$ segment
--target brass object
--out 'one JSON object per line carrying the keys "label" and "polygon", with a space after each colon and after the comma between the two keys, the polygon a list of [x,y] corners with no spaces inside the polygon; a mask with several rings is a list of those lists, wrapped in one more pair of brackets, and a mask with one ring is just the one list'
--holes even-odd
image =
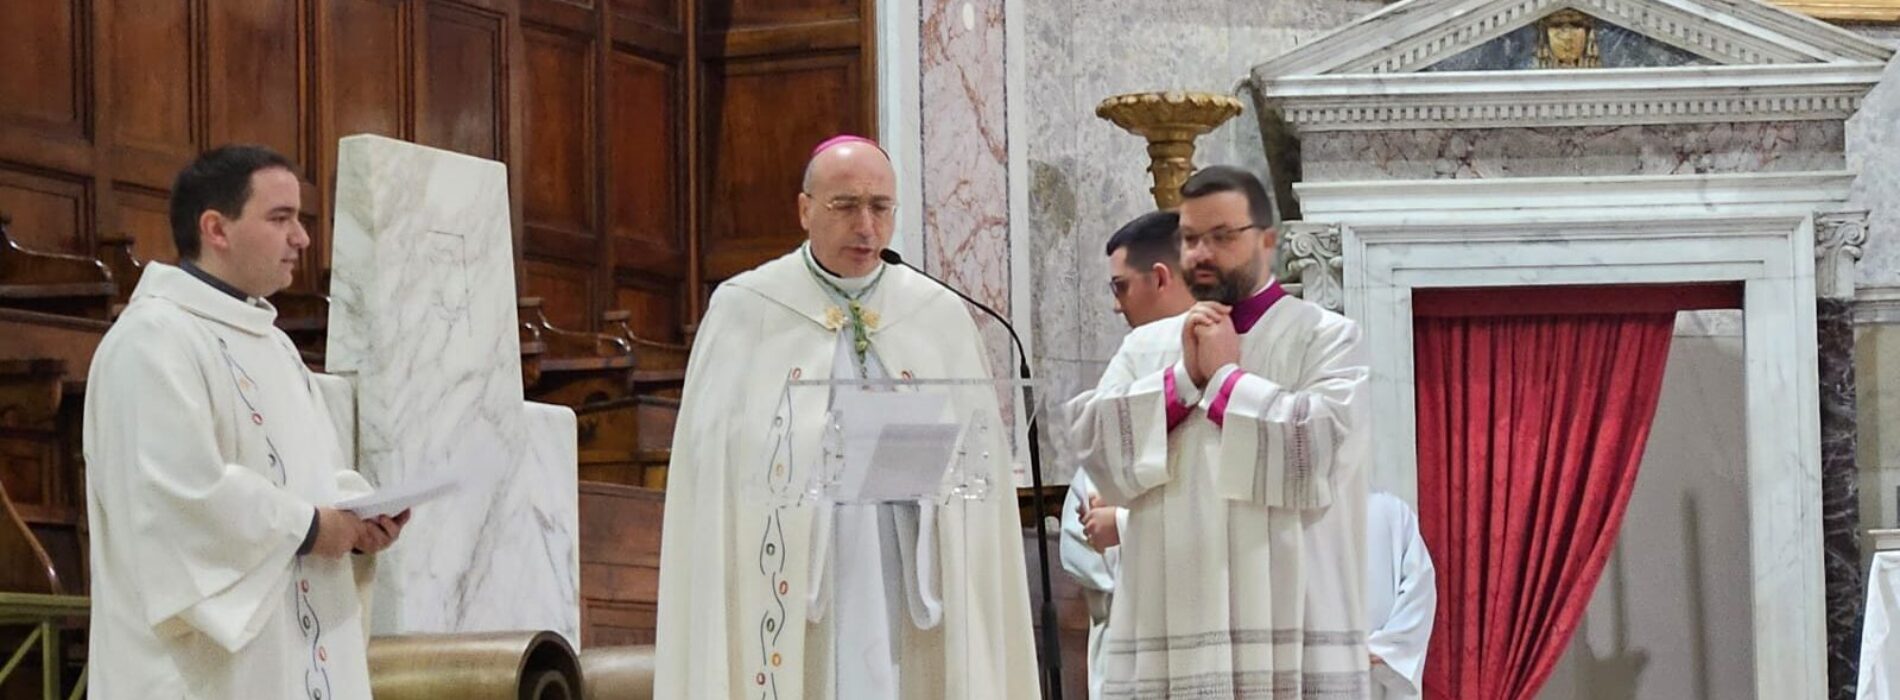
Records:
{"label": "brass object", "polygon": [[451,697],[460,700],[581,700],[583,688],[580,664],[568,643],[554,632],[508,632],[396,635],[375,636],[369,644],[368,657],[373,695],[379,700],[432,700]]}
{"label": "brass object", "polygon": [[1535,54],[1536,68],[1600,68],[1601,61],[1594,17],[1574,9],[1563,9],[1541,18],[1536,24],[1538,43]]}
{"label": "brass object", "polygon": [[584,700],[652,700],[654,696],[655,657],[653,645],[603,647],[591,646],[581,653],[580,662],[587,681]]}
{"label": "brass object", "polygon": [[1149,169],[1156,185],[1150,190],[1159,209],[1172,209],[1181,202],[1180,189],[1193,170],[1194,140],[1242,112],[1242,102],[1228,95],[1197,92],[1146,92],[1120,95],[1105,99],[1096,109],[1096,115],[1148,140]]}

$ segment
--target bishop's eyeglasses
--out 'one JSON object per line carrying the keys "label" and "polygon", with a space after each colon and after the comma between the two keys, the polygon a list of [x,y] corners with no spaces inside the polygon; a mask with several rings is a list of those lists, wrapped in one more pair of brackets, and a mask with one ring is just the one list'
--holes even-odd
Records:
{"label": "bishop's eyeglasses", "polygon": [[894,199],[887,197],[874,197],[864,198],[848,196],[841,196],[822,201],[822,206],[832,214],[844,218],[855,219],[868,212],[874,220],[887,220],[893,215],[897,205]]}

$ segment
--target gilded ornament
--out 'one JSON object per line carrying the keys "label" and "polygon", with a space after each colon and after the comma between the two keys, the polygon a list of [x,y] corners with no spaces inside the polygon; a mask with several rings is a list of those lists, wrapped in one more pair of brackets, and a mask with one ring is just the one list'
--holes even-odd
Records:
{"label": "gilded ornament", "polygon": [[1195,169],[1192,162],[1194,140],[1242,112],[1242,102],[1229,95],[1198,92],[1146,92],[1120,95],[1105,99],[1096,109],[1097,115],[1136,135],[1147,139],[1151,163],[1148,169],[1156,183],[1151,191],[1159,209],[1172,209],[1181,202],[1180,187]]}

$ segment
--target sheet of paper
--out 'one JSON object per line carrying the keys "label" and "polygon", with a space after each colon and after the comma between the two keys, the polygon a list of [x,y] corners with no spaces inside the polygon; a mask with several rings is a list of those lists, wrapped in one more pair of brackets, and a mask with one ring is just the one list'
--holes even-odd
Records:
{"label": "sheet of paper", "polygon": [[956,448],[961,426],[951,423],[933,424],[894,424],[885,426],[871,451],[870,468],[865,471],[861,487],[856,490],[856,500],[864,502],[914,501],[925,495],[934,495],[941,490],[943,478]]}
{"label": "sheet of paper", "polygon": [[366,519],[384,515],[394,516],[407,509],[454,491],[461,483],[456,474],[445,472],[405,481],[398,484],[386,485],[372,494],[337,502],[335,507]]}
{"label": "sheet of paper", "polygon": [[947,417],[947,396],[941,393],[840,390],[834,397],[833,408],[839,412],[843,431],[844,465],[832,497],[840,502],[908,501],[937,494],[962,428]]}

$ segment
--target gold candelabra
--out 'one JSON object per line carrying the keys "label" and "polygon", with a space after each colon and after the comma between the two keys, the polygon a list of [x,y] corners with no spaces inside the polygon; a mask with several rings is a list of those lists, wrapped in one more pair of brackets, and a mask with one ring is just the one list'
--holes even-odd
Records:
{"label": "gold candelabra", "polygon": [[1150,190],[1159,209],[1172,209],[1181,202],[1180,188],[1193,171],[1194,140],[1242,112],[1241,101],[1227,95],[1198,92],[1175,92],[1171,91],[1124,94],[1105,99],[1096,109],[1097,115],[1148,141],[1149,169],[1156,185]]}

